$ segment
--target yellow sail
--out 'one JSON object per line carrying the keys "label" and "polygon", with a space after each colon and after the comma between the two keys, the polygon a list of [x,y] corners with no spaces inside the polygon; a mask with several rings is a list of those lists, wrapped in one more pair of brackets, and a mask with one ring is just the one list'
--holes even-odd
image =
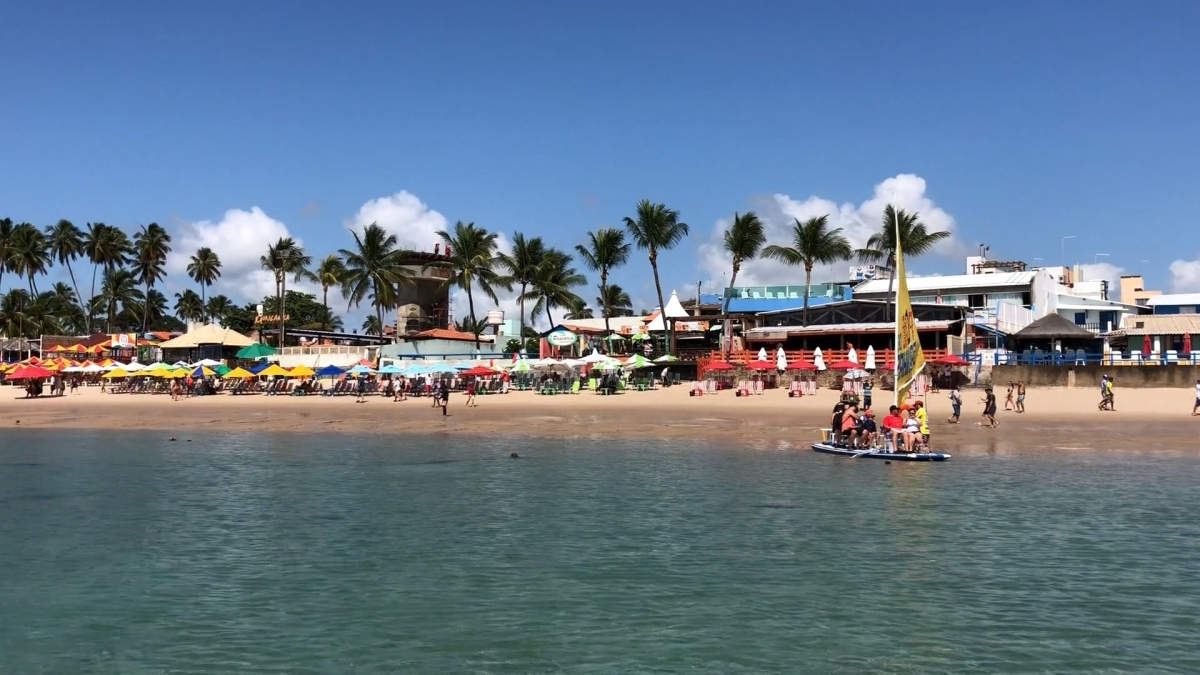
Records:
{"label": "yellow sail", "polygon": [[894,361],[895,387],[895,403],[898,404],[907,399],[912,383],[924,367],[924,358],[908,292],[898,227],[897,226],[896,257],[897,291],[896,296],[896,321],[895,336],[896,352]]}

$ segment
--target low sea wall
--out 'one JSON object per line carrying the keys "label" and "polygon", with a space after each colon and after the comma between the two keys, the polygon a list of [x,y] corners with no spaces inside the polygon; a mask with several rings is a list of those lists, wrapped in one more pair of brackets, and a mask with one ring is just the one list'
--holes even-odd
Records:
{"label": "low sea wall", "polygon": [[1200,366],[1180,365],[1115,366],[1093,364],[1089,365],[997,365],[992,368],[991,381],[994,386],[1004,386],[1010,381],[1021,381],[1031,386],[1063,386],[1096,387],[1102,375],[1107,373],[1113,376],[1117,385],[1123,388],[1155,388],[1192,387],[1200,377]]}

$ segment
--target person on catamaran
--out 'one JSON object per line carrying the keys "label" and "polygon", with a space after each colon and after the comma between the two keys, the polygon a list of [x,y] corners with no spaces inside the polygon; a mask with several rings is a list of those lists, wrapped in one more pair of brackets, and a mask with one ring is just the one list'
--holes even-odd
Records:
{"label": "person on catamaran", "polygon": [[839,402],[834,405],[832,414],[831,425],[831,433],[830,438],[835,445],[839,441],[842,427],[842,420],[844,413],[844,404]]}
{"label": "person on catamaran", "polygon": [[873,448],[878,447],[878,432],[873,412],[869,408],[865,408],[859,417],[857,431],[860,441],[860,445],[863,447]]}
{"label": "person on catamaran", "polygon": [[904,424],[903,420],[900,415],[900,408],[894,404],[889,407],[889,413],[881,419],[882,433],[885,441],[890,441],[891,447],[895,450],[900,449],[900,434]]}
{"label": "person on catamaran", "polygon": [[904,448],[906,452],[913,452],[922,439],[921,424],[920,420],[916,416],[916,412],[915,407],[908,409],[904,424],[902,431]]}
{"label": "person on catamaran", "polygon": [[844,411],[842,415],[842,423],[841,430],[843,442],[848,446],[853,447],[858,435],[858,423],[857,406],[851,403]]}

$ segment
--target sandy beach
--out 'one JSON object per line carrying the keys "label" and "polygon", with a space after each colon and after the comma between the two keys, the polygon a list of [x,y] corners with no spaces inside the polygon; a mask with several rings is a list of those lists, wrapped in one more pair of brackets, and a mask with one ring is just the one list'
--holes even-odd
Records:
{"label": "sandy beach", "polygon": [[[389,434],[425,433],[522,435],[598,439],[615,436],[653,438],[721,438],[751,447],[782,442],[803,446],[825,425],[839,393],[828,389],[800,399],[789,399],[784,390],[771,390],[760,396],[739,399],[730,392],[696,398],[690,397],[686,385],[646,392],[631,392],[609,397],[590,394],[543,396],[528,391],[480,397],[477,407],[465,407],[465,395],[454,393],[446,417],[426,397],[397,402],[375,395],[358,404],[353,397],[230,396],[195,397],[173,402],[168,395],[103,393],[91,386],[60,398],[24,399],[20,388],[0,387],[0,419],[7,428],[160,429],[169,432],[196,430],[232,430],[305,433],[334,432]],[[1024,415],[1003,410],[1004,391],[999,391],[999,429],[979,427],[982,390],[964,389],[964,413],[961,424],[945,424],[950,408],[945,392],[929,394],[928,399],[937,446],[962,450],[991,451],[1018,448],[1171,450],[1200,452],[1200,417],[1191,417],[1192,391],[1179,389],[1118,389],[1116,412],[1097,412],[1095,392],[1090,388],[1030,388]]]}

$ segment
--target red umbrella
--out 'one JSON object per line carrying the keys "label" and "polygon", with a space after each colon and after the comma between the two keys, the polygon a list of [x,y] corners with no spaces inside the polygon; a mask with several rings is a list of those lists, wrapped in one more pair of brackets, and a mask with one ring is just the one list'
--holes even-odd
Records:
{"label": "red umbrella", "polygon": [[1190,333],[1184,333],[1183,339],[1182,350],[1186,356],[1190,358],[1192,350],[1192,342]]}
{"label": "red umbrella", "polygon": [[733,370],[734,366],[725,361],[717,360],[709,363],[704,369],[709,370],[722,371]]}
{"label": "red umbrella", "polygon": [[762,360],[754,360],[746,364],[747,367],[752,370],[769,370],[775,368],[775,364]]}
{"label": "red umbrella", "polygon": [[816,370],[816,365],[810,362],[798,359],[794,361],[789,362],[785,370]]}
{"label": "red umbrella", "polygon": [[966,365],[970,362],[961,356],[954,354],[948,354],[939,358],[934,362],[944,365],[959,366]]}
{"label": "red umbrella", "polygon": [[481,365],[476,365],[469,369],[462,371],[459,375],[470,376],[484,376],[495,375],[496,371]]}
{"label": "red umbrella", "polygon": [[8,373],[5,379],[10,380],[45,378],[54,375],[52,371],[36,366],[26,365],[24,366],[19,366]]}
{"label": "red umbrella", "polygon": [[1145,357],[1151,354],[1151,339],[1148,334],[1144,336],[1143,341],[1142,352]]}
{"label": "red umbrella", "polygon": [[843,369],[841,370],[859,369],[863,367],[859,363],[844,359],[828,365],[830,369]]}

